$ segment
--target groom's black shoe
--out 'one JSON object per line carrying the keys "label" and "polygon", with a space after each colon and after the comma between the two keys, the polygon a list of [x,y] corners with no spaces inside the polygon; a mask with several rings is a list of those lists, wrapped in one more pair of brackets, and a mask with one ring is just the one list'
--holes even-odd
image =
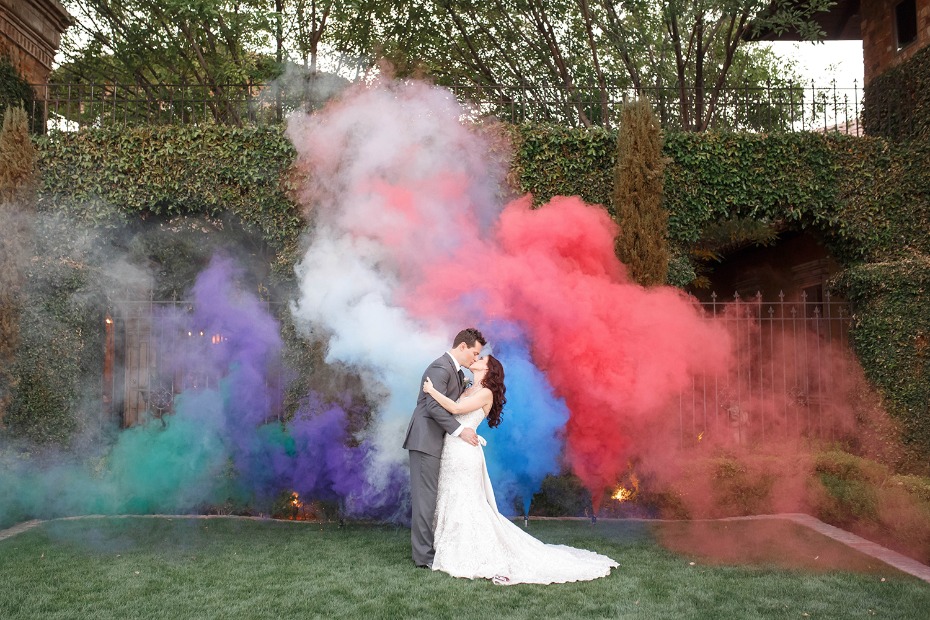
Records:
{"label": "groom's black shoe", "polygon": [[431,570],[432,568],[432,564],[426,564],[424,565],[416,565],[416,568],[429,569]]}

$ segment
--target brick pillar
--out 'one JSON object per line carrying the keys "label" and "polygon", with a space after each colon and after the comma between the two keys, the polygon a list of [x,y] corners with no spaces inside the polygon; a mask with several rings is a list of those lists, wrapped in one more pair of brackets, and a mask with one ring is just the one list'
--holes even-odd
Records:
{"label": "brick pillar", "polygon": [[[14,66],[29,83],[36,85],[46,84],[52,67],[54,56],[58,49],[61,35],[75,21],[57,0],[0,0],[0,53],[9,57]],[[41,97],[43,93],[36,92]]]}
{"label": "brick pillar", "polygon": [[916,0],[917,18],[917,40],[898,51],[895,19],[895,8],[901,0],[861,0],[861,30],[863,39],[864,61],[864,81],[867,86],[873,79],[889,69],[899,65],[913,56],[919,50],[930,45],[930,0]]}

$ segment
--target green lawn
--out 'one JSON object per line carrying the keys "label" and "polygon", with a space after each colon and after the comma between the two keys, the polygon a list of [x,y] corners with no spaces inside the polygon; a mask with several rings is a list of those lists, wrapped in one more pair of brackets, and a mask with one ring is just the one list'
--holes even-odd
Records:
{"label": "green lawn", "polygon": [[530,522],[532,532],[544,540],[595,549],[618,560],[622,566],[607,578],[579,584],[498,587],[485,581],[467,581],[413,567],[409,559],[409,531],[403,528],[354,524],[345,526],[233,519],[104,518],[49,522],[0,542],[0,619],[105,618],[383,618],[416,617],[495,620],[499,618],[776,618],[930,618],[930,585],[886,567],[859,573],[713,565],[701,555],[678,555],[660,547],[649,523],[600,521],[596,526],[577,521]]}

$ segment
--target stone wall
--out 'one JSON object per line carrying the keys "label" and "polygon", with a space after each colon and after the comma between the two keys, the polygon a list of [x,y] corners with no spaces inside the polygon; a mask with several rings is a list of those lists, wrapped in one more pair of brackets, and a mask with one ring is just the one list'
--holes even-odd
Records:
{"label": "stone wall", "polygon": [[897,35],[895,19],[895,8],[902,0],[866,0],[861,3],[861,28],[863,40],[864,60],[864,80],[866,87],[876,77],[908,60],[919,50],[930,45],[930,0],[916,0],[917,18],[917,40],[899,50],[897,42]]}
{"label": "stone wall", "polygon": [[73,19],[57,0],[0,0],[0,53],[9,57],[14,66],[30,84],[45,84],[51,70],[54,56],[59,47],[61,34],[73,23]]}

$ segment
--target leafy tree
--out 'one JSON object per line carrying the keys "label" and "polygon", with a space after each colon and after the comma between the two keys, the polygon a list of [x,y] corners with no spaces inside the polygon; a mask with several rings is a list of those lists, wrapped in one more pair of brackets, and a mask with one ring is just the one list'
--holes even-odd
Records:
{"label": "leafy tree", "polygon": [[[54,110],[69,119],[91,124],[106,114],[121,119],[137,118],[148,122],[188,120],[240,124],[245,118],[270,111],[280,121],[287,96],[313,94],[317,78],[327,78],[321,71],[321,58],[329,58],[328,69],[341,73],[371,68],[374,64],[370,55],[380,37],[396,37],[406,21],[392,9],[392,3],[370,0],[252,0],[203,2],[199,0],[65,0],[68,9],[78,17],[77,25],[67,32],[63,45],[66,61],[57,69],[52,81],[70,87],[62,98],[80,100],[81,104]],[[286,79],[265,92],[261,87],[284,74]]]}
{"label": "leafy tree", "polygon": [[[69,9],[80,18],[65,42],[67,61],[57,72],[56,81],[129,84],[128,93],[148,105],[153,102],[170,117],[197,113],[193,98],[217,121],[236,123],[255,110],[247,105],[256,93],[251,85],[278,76],[293,62],[313,81],[323,68],[351,79],[382,66],[385,59],[399,75],[426,75],[484,104],[486,113],[584,125],[611,125],[615,104],[625,94],[649,94],[664,124],[694,131],[713,126],[764,130],[783,123],[792,101],[770,104],[760,87],[781,86],[793,77],[791,68],[776,60],[771,52],[746,40],[756,31],[796,30],[805,39],[821,34],[812,16],[830,6],[832,0],[751,0],[679,0],[657,3],[647,0],[367,0],[201,0],[66,0]],[[198,86],[194,97],[166,87],[178,83]],[[281,94],[275,94],[275,113],[281,116]],[[102,105],[87,112],[92,118],[102,113]],[[738,92],[741,101],[724,101]]]}
{"label": "leafy tree", "polygon": [[[165,116],[196,112],[197,106],[206,106],[211,117],[219,121],[237,123],[243,115],[242,106],[235,104],[251,95],[248,89],[250,82],[266,80],[274,74],[273,60],[258,51],[267,47],[272,22],[262,0],[203,2],[196,0],[68,0],[67,9],[78,16],[77,25],[67,33],[63,46],[67,61],[55,72],[54,81],[75,84],[104,84],[96,93],[104,103],[108,97],[140,101],[142,106],[155,102],[170,113]],[[101,109],[81,110],[86,115],[102,114]],[[178,85],[192,88],[188,91],[178,89]]]}
{"label": "leafy tree", "polygon": [[498,100],[499,109],[493,111],[504,117],[508,110],[524,104],[533,109],[536,120],[574,120],[588,127],[596,122],[598,110],[592,110],[590,85],[595,66],[609,72],[595,42],[586,37],[575,0],[489,0],[479,3],[466,0],[439,0],[430,4],[434,36],[425,40],[417,50],[429,72],[442,83],[450,85],[468,85],[477,98],[487,93]]}
{"label": "leafy tree", "polygon": [[[638,92],[654,89],[660,92],[668,86],[677,91],[677,114],[680,127],[700,131],[710,127],[725,89],[736,85],[729,78],[734,69],[754,86],[765,83],[758,78],[780,78],[777,68],[765,65],[765,54],[760,58],[747,53],[748,38],[763,32],[783,33],[792,30],[805,40],[817,40],[824,34],[813,18],[816,14],[827,10],[835,3],[831,0],[811,0],[801,3],[791,0],[674,0],[658,3],[647,0],[598,0],[596,10],[586,11],[586,22],[601,27],[605,40],[620,58],[633,87]],[[587,0],[578,0],[579,5],[588,5]]]}
{"label": "leafy tree", "polygon": [[[646,94],[655,100],[663,121],[690,130],[704,130],[718,121],[727,126],[757,128],[761,121],[754,101],[741,118],[719,118],[721,100],[739,78],[745,93],[774,79],[776,85],[793,77],[789,67],[773,62],[771,51],[748,44],[747,37],[757,31],[797,31],[803,38],[816,39],[821,33],[812,16],[830,6],[832,0],[814,0],[801,4],[788,0],[737,2],[729,0],[680,0],[660,3],[642,0],[488,0],[480,3],[468,0],[407,1],[402,4],[421,8],[405,49],[407,57],[420,57],[422,66],[443,84],[466,84],[477,93],[489,93],[499,101],[498,113],[526,102],[538,111],[537,120],[570,120],[585,126],[611,123],[612,105],[624,92]],[[508,91],[502,84],[517,87]]]}

